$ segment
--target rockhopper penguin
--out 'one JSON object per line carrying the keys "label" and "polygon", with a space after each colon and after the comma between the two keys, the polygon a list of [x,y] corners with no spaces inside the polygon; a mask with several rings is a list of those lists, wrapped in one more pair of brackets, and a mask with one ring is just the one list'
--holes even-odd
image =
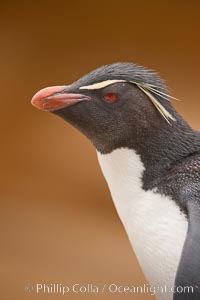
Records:
{"label": "rockhopper penguin", "polygon": [[[170,103],[170,98],[163,82],[154,72],[132,63],[116,63],[98,68],[70,85],[50,87],[41,90],[32,98],[32,104],[39,109],[52,112],[69,122],[85,135],[95,146],[100,166],[107,182],[116,208],[139,262],[150,285],[159,287],[157,294],[157,299],[188,299],[195,300],[200,299],[200,133],[192,129],[175,110]],[[167,290],[161,289],[167,286]]]}

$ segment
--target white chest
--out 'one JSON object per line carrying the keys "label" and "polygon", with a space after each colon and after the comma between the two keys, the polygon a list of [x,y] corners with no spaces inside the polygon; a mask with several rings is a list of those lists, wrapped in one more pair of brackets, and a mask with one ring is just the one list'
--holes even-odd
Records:
{"label": "white chest", "polygon": [[[150,284],[162,287],[168,286],[169,288],[173,287],[176,273],[182,250],[187,230],[188,223],[184,215],[180,212],[179,208],[172,199],[166,196],[158,194],[153,191],[146,191],[142,189],[142,182],[141,178],[144,170],[144,166],[140,158],[135,151],[126,148],[122,148],[116,150],[109,154],[103,155],[97,152],[99,162],[104,175],[109,187],[112,197],[118,213],[125,228],[133,248],[140,264]],[[160,299],[172,299],[172,293],[161,293],[156,296]]]}

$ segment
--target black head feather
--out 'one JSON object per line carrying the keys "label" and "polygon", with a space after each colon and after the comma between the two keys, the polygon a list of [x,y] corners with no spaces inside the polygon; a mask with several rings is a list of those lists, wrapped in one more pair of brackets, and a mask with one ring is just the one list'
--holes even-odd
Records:
{"label": "black head feather", "polygon": [[154,85],[159,89],[163,91],[166,91],[166,89],[164,81],[159,77],[155,71],[146,68],[136,64],[130,63],[120,62],[122,63],[119,62],[111,64],[103,66],[102,66],[92,71],[75,82],[72,85],[73,88],[77,88],[99,82],[106,81],[106,80],[123,79],[129,81],[134,81],[140,83],[146,83]]}

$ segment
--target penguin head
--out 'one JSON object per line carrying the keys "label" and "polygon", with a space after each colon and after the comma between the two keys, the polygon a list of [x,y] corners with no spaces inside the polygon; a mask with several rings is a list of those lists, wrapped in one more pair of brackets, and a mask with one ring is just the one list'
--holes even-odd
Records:
{"label": "penguin head", "polygon": [[170,123],[174,123],[174,111],[169,102],[165,99],[167,96],[163,81],[154,72],[137,65],[130,63],[115,63],[113,64],[101,67],[84,76],[72,84],[67,86],[60,86],[50,87],[40,90],[32,99],[32,104],[36,107],[42,110],[49,111],[61,117],[70,123],[89,138],[99,152],[104,153],[108,153],[117,148],[122,147],[129,147],[130,142],[131,145],[141,143],[148,140],[152,134],[156,134],[161,128],[166,126],[170,127]]}

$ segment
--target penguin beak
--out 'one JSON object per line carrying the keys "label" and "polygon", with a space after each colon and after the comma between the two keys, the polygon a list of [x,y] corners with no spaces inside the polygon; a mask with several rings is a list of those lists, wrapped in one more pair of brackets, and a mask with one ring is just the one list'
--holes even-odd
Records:
{"label": "penguin beak", "polygon": [[81,94],[71,93],[67,93],[67,89],[68,90],[70,86],[54,86],[52,87],[48,87],[41,90],[36,93],[33,97],[31,101],[32,105],[41,110],[46,111],[53,111],[68,107],[82,101],[87,101],[92,99],[88,96]]}

